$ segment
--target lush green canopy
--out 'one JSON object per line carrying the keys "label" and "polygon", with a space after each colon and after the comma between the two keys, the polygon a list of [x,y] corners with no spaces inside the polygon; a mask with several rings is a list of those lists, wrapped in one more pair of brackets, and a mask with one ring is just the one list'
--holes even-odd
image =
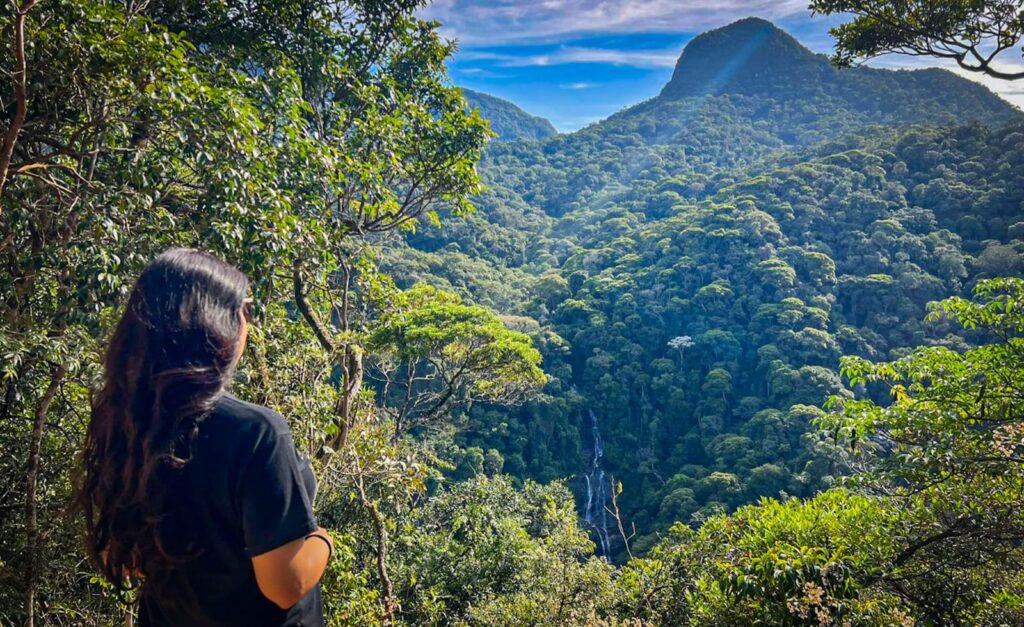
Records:
{"label": "lush green canopy", "polygon": [[[748,20],[695,39],[664,94],[577,133],[483,147],[491,132],[444,72],[454,47],[415,14],[421,2],[21,0],[0,15],[0,58],[13,65],[0,75],[6,129],[0,164],[0,624],[115,624],[128,612],[85,560],[69,499],[103,344],[138,270],[157,252],[173,244],[205,248],[238,265],[253,279],[257,314],[235,391],[288,415],[301,453],[312,457],[320,483],[316,506],[323,524],[337,531],[338,557],[323,583],[331,625],[1018,624],[1022,619],[1021,421],[1023,283],[1024,259],[1024,133],[1020,113],[980,87],[943,72],[838,71],[763,20]],[[612,555],[598,557],[576,510],[585,493],[604,518]],[[707,83],[695,69],[710,63],[739,63],[734,80]],[[732,45],[753,33],[775,54],[736,59]]]}

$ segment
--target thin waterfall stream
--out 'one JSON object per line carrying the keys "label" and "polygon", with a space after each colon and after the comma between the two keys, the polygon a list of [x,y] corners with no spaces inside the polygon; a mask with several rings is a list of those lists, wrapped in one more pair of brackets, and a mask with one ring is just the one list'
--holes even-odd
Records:
{"label": "thin waterfall stream", "polygon": [[586,489],[586,502],[584,510],[584,521],[593,532],[597,540],[597,554],[601,556],[608,556],[610,552],[610,542],[608,508],[611,498],[611,486],[610,481],[602,466],[604,453],[599,424],[596,414],[592,410],[588,410],[593,441],[593,453],[590,467],[584,477]]}

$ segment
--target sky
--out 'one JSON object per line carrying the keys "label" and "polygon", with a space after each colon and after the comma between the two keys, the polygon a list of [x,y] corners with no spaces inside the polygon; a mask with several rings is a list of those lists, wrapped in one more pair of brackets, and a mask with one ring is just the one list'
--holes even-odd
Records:
{"label": "sky", "polygon": [[[700,33],[752,15],[771,20],[814,52],[829,53],[833,44],[827,30],[844,19],[840,16],[811,16],[806,0],[436,0],[421,12],[421,16],[442,22],[441,34],[458,42],[458,50],[448,69],[456,84],[507,99],[533,114],[547,118],[562,132],[574,131],[657,94],[672,75],[674,65],[686,43]],[[958,69],[952,61],[891,55],[870,62],[873,66],[891,68],[943,67],[983,84],[1024,109],[1024,80],[1012,82],[988,78]],[[1002,66],[1008,69],[1024,66],[1019,56]]]}

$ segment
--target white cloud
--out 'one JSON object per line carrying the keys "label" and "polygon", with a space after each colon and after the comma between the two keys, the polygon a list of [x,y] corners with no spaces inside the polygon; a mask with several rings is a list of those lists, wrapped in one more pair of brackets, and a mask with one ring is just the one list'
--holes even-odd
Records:
{"label": "white cloud", "polygon": [[653,68],[674,66],[680,53],[678,48],[660,51],[642,50],[625,50],[573,47],[566,46],[550,56],[549,63],[598,63]]}
{"label": "white cloud", "polygon": [[494,61],[498,66],[509,67],[519,67],[561,65],[573,63],[589,63],[619,65],[647,68],[673,67],[680,53],[678,48],[663,50],[626,50],[567,46],[563,46],[549,53],[530,55],[517,55],[475,50],[467,50],[459,53],[458,58],[462,60],[481,60]]}
{"label": "white cloud", "polygon": [[594,86],[595,84],[590,82],[583,81],[577,82],[558,85],[561,89],[578,90],[588,89]]}
{"label": "white cloud", "polygon": [[563,0],[439,0],[425,8],[421,13],[423,17],[440,20],[444,25],[441,31],[447,36],[456,38],[466,47],[505,44],[515,42],[554,40],[567,36],[592,33],[699,32],[751,15],[777,19],[798,14],[806,14],[807,0],[725,0],[711,3],[706,0],[578,0],[571,2]]}

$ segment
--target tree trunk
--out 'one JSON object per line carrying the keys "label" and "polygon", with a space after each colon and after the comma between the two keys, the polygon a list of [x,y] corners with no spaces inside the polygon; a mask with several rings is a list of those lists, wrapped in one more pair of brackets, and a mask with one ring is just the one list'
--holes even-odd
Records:
{"label": "tree trunk", "polygon": [[0,193],[1,195],[8,179],[8,172],[18,136],[27,116],[27,70],[25,48],[25,24],[28,12],[33,8],[38,0],[25,0],[16,9],[14,28],[14,43],[17,68],[14,73],[16,110],[0,145]]}
{"label": "tree trunk", "polygon": [[[331,440],[330,445],[335,451],[341,450],[345,445],[354,420],[357,398],[362,387],[364,372],[362,348],[354,344],[336,344],[331,332],[323,323],[312,308],[306,296],[303,274],[303,264],[301,259],[295,259],[293,266],[293,289],[296,305],[322,347],[341,368],[343,375],[343,384],[338,401],[335,406],[335,418],[339,430],[337,435]],[[343,329],[347,330],[347,307],[342,307]],[[348,281],[346,276],[346,293],[345,300],[347,304],[347,287]],[[320,456],[326,454],[322,449]]]}
{"label": "tree trunk", "polygon": [[336,414],[339,431],[331,443],[333,449],[339,451],[346,445],[349,433],[354,423],[356,407],[359,392],[361,391],[364,374],[363,357],[362,350],[357,346],[350,345],[346,347],[342,358],[344,378],[343,386],[337,407]]}
{"label": "tree trunk", "polygon": [[40,548],[38,529],[37,491],[41,457],[41,448],[46,420],[51,405],[66,374],[66,366],[60,365],[52,368],[50,382],[36,408],[26,476],[25,524],[27,564],[25,572],[25,597],[26,627],[34,627],[35,598],[38,579],[39,553]]}
{"label": "tree trunk", "polygon": [[394,593],[393,584],[390,578],[387,564],[389,539],[386,525],[386,521],[375,503],[368,498],[366,493],[363,478],[362,471],[357,461],[356,476],[356,484],[362,505],[370,516],[374,529],[377,543],[376,558],[378,574],[381,580],[382,594],[384,601],[384,615],[381,622],[387,626],[394,625],[395,615],[398,608]]}

